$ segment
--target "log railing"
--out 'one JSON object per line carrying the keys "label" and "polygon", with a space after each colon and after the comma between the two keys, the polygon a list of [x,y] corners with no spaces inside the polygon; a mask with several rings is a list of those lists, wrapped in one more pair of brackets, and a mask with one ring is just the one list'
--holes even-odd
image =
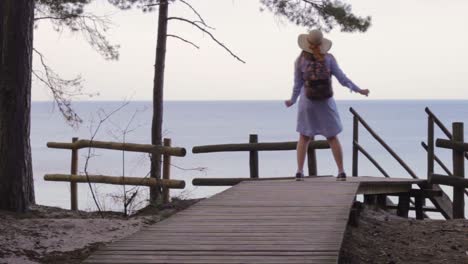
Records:
{"label": "log railing", "polygon": [[468,151],[468,143],[464,142],[464,124],[459,122],[454,122],[452,125],[453,135],[451,136],[451,140],[437,139],[435,145],[438,147],[452,150],[453,170],[453,175],[443,176],[445,175],[432,174],[430,178],[430,183],[452,186],[453,188],[453,218],[458,218],[465,219],[465,194],[468,187],[468,179],[465,179],[465,162],[466,154]]}
{"label": "log railing", "polygon": [[[249,143],[233,144],[223,144],[213,145],[197,146],[193,147],[192,152],[195,154],[221,152],[249,152],[250,180],[254,179],[254,180],[259,178],[259,170],[258,153],[261,151],[289,151],[296,150],[297,142],[258,142],[258,135],[253,134],[249,136]],[[310,142],[307,154],[308,175],[314,176],[318,175],[317,170],[316,149],[328,149],[329,147],[328,142],[323,140],[315,140]],[[196,178],[192,181],[193,185],[208,186],[229,186],[234,185],[244,180],[249,180],[248,178]]]}
{"label": "log railing", "polygon": [[[99,183],[121,185],[129,185],[155,187],[162,187],[163,195],[162,197],[163,203],[169,202],[170,194],[168,189],[181,189],[185,188],[185,181],[175,180],[170,180],[170,162],[171,156],[175,156],[182,157],[186,155],[186,149],[177,147],[171,147],[171,139],[164,139],[164,144],[161,146],[146,144],[141,144],[114,142],[87,140],[80,140],[74,136],[71,143],[55,142],[48,142],[47,145],[50,148],[63,149],[68,149],[72,151],[71,156],[71,167],[70,174],[46,174],[43,180],[50,181],[55,181],[70,182],[71,210],[78,210],[78,192],[77,183]],[[163,155],[163,172],[162,170],[163,179],[159,179],[143,177],[95,175],[78,175],[78,151],[83,148],[94,148],[145,153],[149,153],[153,155]]]}
{"label": "log railing", "polygon": [[[374,138],[408,173],[412,178],[416,179],[418,178],[416,174],[396,153],[377,133],[373,130],[361,116],[351,107],[350,111],[353,115],[353,145],[352,168],[352,175],[357,177],[358,173],[358,153],[360,152],[364,154],[365,150],[358,143],[359,135],[358,137],[359,128],[359,124],[361,124]],[[369,155],[364,155],[367,157]],[[380,169],[382,167],[379,165]]]}
{"label": "log railing", "polygon": [[[385,177],[389,177],[389,175],[382,167],[359,143],[359,125],[362,125],[377,142],[399,163],[412,178],[416,179],[420,178],[416,174],[391,147],[387,144],[353,108],[349,108],[353,116],[353,134],[352,157],[352,176],[358,176],[359,153],[362,153]],[[447,219],[451,218],[452,209],[452,205],[447,195],[443,191],[441,196],[432,197],[428,197],[434,204],[439,212]],[[437,191],[442,191],[442,189],[437,185],[432,186],[420,185],[419,188],[426,190],[430,187],[429,189],[433,189]],[[401,196],[400,199],[405,199],[408,197]],[[365,201],[369,197],[364,197]],[[414,201],[410,202],[414,205]]]}
{"label": "log railing", "polygon": [[[435,140],[434,136],[435,132],[435,124],[442,131],[449,140],[437,139],[442,148],[448,144],[449,147],[452,143],[451,139],[454,138],[452,134],[449,130],[431,110],[427,107],[424,109],[428,116],[428,136],[427,143],[421,142],[422,146],[427,152],[427,176],[430,181],[434,173],[434,161],[441,167],[448,176],[453,176],[453,174],[448,168],[440,159],[435,153],[435,149],[434,148],[435,144]],[[464,147],[462,142],[454,142],[455,146],[460,150]],[[463,153],[464,158],[468,160],[468,153]],[[464,190],[465,195],[468,197],[468,190]],[[464,143],[465,147],[468,144]],[[434,181],[431,182],[435,183]]]}

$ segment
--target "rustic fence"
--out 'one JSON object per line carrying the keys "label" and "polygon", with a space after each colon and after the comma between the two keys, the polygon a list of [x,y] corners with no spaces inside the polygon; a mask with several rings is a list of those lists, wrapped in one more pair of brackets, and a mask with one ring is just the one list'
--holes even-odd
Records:
{"label": "rustic fence", "polygon": [[[196,178],[192,180],[193,185],[204,186],[229,186],[234,185],[242,181],[253,180],[285,179],[289,179],[292,177],[272,178],[259,178],[259,162],[258,155],[260,151],[287,151],[296,150],[297,142],[258,142],[258,135],[252,133],[249,137],[249,143],[237,144],[229,144],[213,145],[197,146],[193,147],[192,151],[194,154],[220,152],[249,152],[249,158],[250,178]],[[310,142],[307,152],[307,158],[308,172],[309,176],[317,176],[317,170],[316,149],[328,149],[329,147],[328,142],[323,140],[315,140]]]}
{"label": "rustic fence", "polygon": [[[448,173],[448,175],[431,174],[429,180],[430,184],[438,184],[452,186],[453,188],[453,218],[465,218],[465,202],[466,188],[468,188],[468,179],[465,179],[465,162],[466,154],[468,151],[468,143],[464,143],[464,124],[459,122],[454,122],[452,125],[452,134],[449,140],[439,138],[436,141],[436,146],[438,147],[452,150],[453,169],[453,173]],[[433,149],[430,155],[434,156]]]}
{"label": "rustic fence", "polygon": [[[420,184],[419,186],[422,191],[412,191],[409,198],[407,193],[399,195],[399,206],[394,206],[389,199],[380,198],[380,204],[391,209],[397,209],[397,213],[402,216],[406,216],[406,209],[412,210],[416,210],[417,218],[422,219],[421,215],[425,212],[439,212],[447,219],[452,219],[452,203],[449,198],[438,185],[434,184],[430,186],[426,184]],[[349,108],[353,116],[353,134],[352,157],[352,175],[357,177],[359,164],[358,161],[359,153],[361,153],[382,173],[384,177],[391,177],[383,168],[359,143],[359,125],[362,125],[371,136],[396,160],[413,179],[420,179],[417,175],[399,155],[387,144],[353,108]],[[407,204],[406,200],[413,196],[415,201],[409,200],[410,204],[415,206],[402,209],[402,204]],[[365,196],[364,198],[366,203],[375,203],[376,197],[370,196]],[[436,207],[431,207],[425,206],[425,199],[429,198]],[[428,132],[429,138],[431,132]]]}
{"label": "rustic fence", "polygon": [[[141,144],[114,142],[87,140],[80,140],[74,136],[71,143],[53,142],[48,142],[46,147],[60,149],[67,149],[71,150],[71,165],[70,174],[46,174],[43,180],[50,181],[55,181],[70,182],[71,210],[78,210],[78,190],[77,183],[99,183],[121,185],[129,185],[155,187],[161,187],[163,192],[163,203],[169,202],[169,189],[181,189],[185,188],[185,181],[175,180],[170,180],[170,164],[171,156],[177,156],[182,157],[186,155],[186,149],[177,147],[171,147],[171,139],[164,139],[164,144],[161,146],[146,144]],[[154,155],[162,155],[163,161],[163,179],[159,179],[144,177],[118,176],[96,175],[78,175],[79,150],[83,148],[91,148],[127,151],[131,152],[148,153]]]}

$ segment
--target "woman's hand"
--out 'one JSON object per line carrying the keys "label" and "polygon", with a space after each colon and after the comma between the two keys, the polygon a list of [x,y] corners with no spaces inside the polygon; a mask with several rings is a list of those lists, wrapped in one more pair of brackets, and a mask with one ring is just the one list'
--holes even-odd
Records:
{"label": "woman's hand", "polygon": [[361,94],[361,95],[368,96],[370,92],[368,89],[362,89],[357,92]]}
{"label": "woman's hand", "polygon": [[284,101],[284,102],[287,108],[288,107],[289,107],[293,105],[295,103],[291,102],[293,101],[289,99],[289,100]]}

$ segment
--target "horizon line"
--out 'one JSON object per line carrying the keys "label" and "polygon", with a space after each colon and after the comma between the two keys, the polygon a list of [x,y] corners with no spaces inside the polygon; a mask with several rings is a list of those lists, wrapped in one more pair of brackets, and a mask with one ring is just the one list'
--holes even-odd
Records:
{"label": "horizon line", "polygon": [[[202,99],[198,100],[180,99],[167,99],[162,102],[272,102],[283,101],[286,99]],[[410,98],[404,99],[379,99],[381,98],[374,99],[336,99],[335,97],[335,101],[468,101],[468,98],[464,99],[457,99],[453,98],[445,99],[414,99]],[[120,102],[124,101],[135,102],[152,102],[152,100],[150,99],[124,100],[126,99],[119,100],[115,99],[104,99],[102,100],[73,100],[72,102],[78,103],[93,102]],[[31,100],[31,102],[54,102],[54,100]]]}

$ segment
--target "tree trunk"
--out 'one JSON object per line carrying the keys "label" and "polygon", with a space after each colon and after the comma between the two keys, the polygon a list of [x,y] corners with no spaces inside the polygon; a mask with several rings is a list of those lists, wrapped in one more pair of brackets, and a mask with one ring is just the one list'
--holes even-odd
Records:
{"label": "tree trunk", "polygon": [[[152,135],[152,145],[162,145],[162,135],[163,113],[163,98],[164,74],[166,50],[167,31],[168,1],[166,0],[161,0],[159,4],[158,31],[156,52],[155,71],[153,93],[153,104]],[[151,177],[158,179],[161,179],[161,155],[153,155],[151,161]],[[152,187],[150,190],[150,202],[157,202],[161,196],[161,187]]]}
{"label": "tree trunk", "polygon": [[31,81],[33,36],[34,0],[0,0],[0,7],[0,209],[21,212],[26,211],[30,205],[35,203],[32,168],[30,141]]}

